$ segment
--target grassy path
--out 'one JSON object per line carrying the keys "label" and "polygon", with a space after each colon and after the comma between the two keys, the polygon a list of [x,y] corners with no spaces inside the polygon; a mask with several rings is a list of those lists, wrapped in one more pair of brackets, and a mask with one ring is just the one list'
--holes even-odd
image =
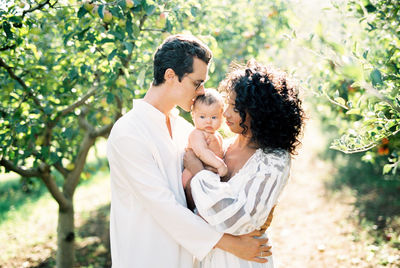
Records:
{"label": "grassy path", "polygon": [[325,184],[331,180],[336,169],[330,164],[318,159],[317,153],[326,146],[324,139],[321,135],[316,124],[312,122],[308,123],[301,150],[293,163],[291,178],[284,192],[279,205],[276,209],[270,232],[273,243],[273,253],[278,267],[309,267],[313,268],[350,267],[400,267],[400,251],[383,245],[379,246],[374,245],[371,237],[367,236],[366,231],[362,228],[352,219],[356,218],[356,210],[354,206],[355,198],[350,189],[346,189],[340,192],[331,192],[326,190]]}
{"label": "grassy path", "polygon": [[[25,205],[17,211],[9,213],[10,218],[7,221],[0,223],[0,241],[6,241],[0,248],[0,267],[54,267],[54,263],[56,244],[57,212],[58,208],[55,201],[46,193],[34,203],[29,203]],[[107,248],[108,242],[108,214],[110,198],[108,173],[100,172],[89,182],[79,187],[78,188],[74,198],[75,202],[75,221],[77,233],[77,237],[76,241],[77,245],[76,254],[79,267],[86,266],[86,262],[97,263],[96,267],[104,267],[109,261],[107,256],[109,252]]]}

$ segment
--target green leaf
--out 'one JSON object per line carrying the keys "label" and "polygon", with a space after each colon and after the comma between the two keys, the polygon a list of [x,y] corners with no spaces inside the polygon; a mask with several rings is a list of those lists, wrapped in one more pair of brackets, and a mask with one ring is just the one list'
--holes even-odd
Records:
{"label": "green leaf", "polygon": [[156,6],[152,5],[149,5],[145,7],[145,11],[148,16],[152,15],[156,9]]}
{"label": "green leaf", "polygon": [[352,109],[346,112],[347,115],[356,114],[356,115],[360,115],[361,114],[361,110],[358,108],[354,108],[356,109]]}
{"label": "green leaf", "polygon": [[382,78],[381,72],[377,69],[375,69],[371,72],[370,77],[373,85],[376,86],[376,85],[381,84],[383,83]]}
{"label": "green leaf", "polygon": [[114,100],[114,95],[113,94],[109,92],[108,94],[107,92],[107,97],[106,98],[107,104],[112,104]]}
{"label": "green leaf", "polygon": [[117,53],[117,49],[114,49],[108,56],[108,61],[111,61]]}
{"label": "green leaf", "polygon": [[390,172],[393,167],[393,165],[391,164],[385,164],[383,168],[383,174],[388,174]]}
{"label": "green leaf", "polygon": [[190,13],[191,11],[192,16],[196,17],[198,9],[197,8],[197,7],[192,6],[190,9]]}
{"label": "green leaf", "polygon": [[323,36],[323,26],[320,20],[316,25],[315,28],[315,32],[318,36],[322,37],[320,36]]}
{"label": "green leaf", "polygon": [[107,38],[103,38],[105,39],[102,39],[98,42],[96,43],[98,44],[113,43],[115,42],[115,39]]}
{"label": "green leaf", "polygon": [[85,6],[81,6],[79,10],[77,16],[79,17],[77,18],[81,18],[87,13],[89,12],[83,7]]}
{"label": "green leaf", "polygon": [[48,106],[47,105],[44,109],[44,112],[48,115],[52,114],[53,110],[52,107]]}
{"label": "green leaf", "polygon": [[140,34],[140,30],[139,27],[135,24],[133,24],[133,34],[136,39]]}
{"label": "green leaf", "polygon": [[133,29],[132,18],[130,14],[128,13],[126,25],[126,30],[128,34],[129,37],[134,37],[132,36],[133,32]]}
{"label": "green leaf", "polygon": [[121,31],[110,31],[110,34],[114,35],[116,38],[116,39],[121,40],[125,39],[124,38],[124,31],[120,32]]}
{"label": "green leaf", "polygon": [[12,31],[11,33],[11,28],[10,24],[6,21],[4,21],[3,24],[3,28],[6,33],[7,38],[12,38],[13,36]]}
{"label": "green leaf", "polygon": [[98,13],[101,19],[105,18],[104,17],[104,5],[100,5],[98,8]]}
{"label": "green leaf", "polygon": [[15,23],[22,23],[22,20],[20,16],[13,16],[9,18],[8,17],[8,21]]}
{"label": "green leaf", "polygon": [[167,32],[172,32],[173,28],[173,26],[170,20],[167,18],[166,24],[166,28],[165,26]]}
{"label": "green leaf", "polygon": [[367,50],[363,52],[363,58],[366,59],[367,59],[367,56],[369,52],[369,50]]}
{"label": "green leaf", "polygon": [[339,97],[340,95],[338,90],[336,90],[333,96],[335,99]]}
{"label": "green leaf", "polygon": [[66,45],[68,41],[71,37],[72,36],[76,33],[73,32],[71,32],[67,34],[64,38],[64,45]]}
{"label": "green leaf", "polygon": [[138,84],[140,88],[142,88],[144,84],[145,75],[146,73],[146,69],[144,69],[146,68],[142,69],[138,76],[137,80],[137,84]]}
{"label": "green leaf", "polygon": [[133,44],[130,42],[123,42],[123,43],[125,47],[128,51],[129,54],[131,54],[133,49]]}
{"label": "green leaf", "polygon": [[346,101],[342,98],[341,97],[337,97],[336,99],[335,97],[335,101],[344,106],[346,105]]}

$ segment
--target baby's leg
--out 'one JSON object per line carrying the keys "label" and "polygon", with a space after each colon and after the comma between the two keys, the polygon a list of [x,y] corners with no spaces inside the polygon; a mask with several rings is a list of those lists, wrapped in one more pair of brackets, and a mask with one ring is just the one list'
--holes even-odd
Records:
{"label": "baby's leg", "polygon": [[185,189],[186,185],[188,182],[193,176],[189,170],[185,168],[183,171],[182,176],[182,184]]}

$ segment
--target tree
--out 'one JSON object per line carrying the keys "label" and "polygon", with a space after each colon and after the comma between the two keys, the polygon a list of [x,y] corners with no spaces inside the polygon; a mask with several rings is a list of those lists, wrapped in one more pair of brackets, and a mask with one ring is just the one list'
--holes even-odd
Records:
{"label": "tree", "polygon": [[[147,49],[154,50],[154,31],[161,31],[165,27],[148,30],[144,28],[147,22],[151,25],[160,17],[155,12],[163,9],[166,5],[158,4],[152,5],[136,1],[130,9],[126,0],[111,4],[96,2],[93,7],[74,2],[69,5],[64,2],[47,0],[37,4],[33,0],[25,4],[8,3],[6,9],[0,12],[1,35],[0,60],[1,105],[0,133],[1,151],[0,163],[6,172],[13,171],[24,177],[32,177],[41,179],[59,206],[57,267],[72,267],[74,258],[74,212],[73,197],[84,167],[89,149],[93,146],[99,137],[106,137],[110,131],[114,122],[121,116],[123,107],[129,106],[125,103],[134,96],[141,95],[143,91],[129,91],[126,81],[143,87],[147,67],[145,63],[151,54],[146,53]],[[56,170],[65,178],[61,185],[57,185],[54,176]],[[136,59],[134,64],[130,65],[132,59]]]}
{"label": "tree", "polygon": [[[337,126],[341,136],[332,143],[331,148],[347,153],[364,152],[363,160],[372,162],[383,166],[383,173],[396,172],[400,162],[399,154],[400,142],[398,135],[400,128],[400,96],[399,92],[400,82],[400,35],[398,31],[400,18],[399,6],[396,0],[365,0],[355,1],[345,1],[345,4],[333,2],[336,10],[341,12],[347,23],[337,24],[339,34],[333,39],[322,23],[316,28],[315,35],[311,36],[307,43],[319,57],[319,65],[314,72],[316,79],[309,84],[310,88],[314,88],[329,101],[331,109],[320,108],[324,118]],[[383,159],[386,158],[385,164],[381,164]]]}
{"label": "tree", "polygon": [[[268,36],[287,26],[279,23],[285,16],[275,16],[285,5],[265,4],[258,0],[254,2],[261,7],[255,11],[247,1],[241,0],[232,1],[230,9],[212,1],[187,1],[181,0],[167,1],[125,0],[110,1],[98,0],[84,2],[55,0],[38,1],[28,0],[18,2],[10,1],[0,7],[0,98],[0,164],[5,172],[13,171],[24,177],[36,178],[42,181],[59,206],[57,267],[72,267],[74,260],[74,193],[82,175],[88,152],[99,138],[107,137],[114,123],[130,105],[131,99],[143,97],[146,91],[145,86],[151,82],[151,71],[152,55],[158,45],[169,33],[187,31],[202,36],[215,52],[216,61],[211,70],[214,87],[227,70],[228,63],[235,57],[240,60],[257,55],[257,51],[263,48]],[[61,174],[64,180],[58,185],[55,179],[55,173]],[[267,19],[271,23],[267,26],[263,25]],[[210,26],[210,22],[215,23],[215,28]],[[230,19],[224,21],[223,15]],[[267,16],[272,9],[273,15]]]}

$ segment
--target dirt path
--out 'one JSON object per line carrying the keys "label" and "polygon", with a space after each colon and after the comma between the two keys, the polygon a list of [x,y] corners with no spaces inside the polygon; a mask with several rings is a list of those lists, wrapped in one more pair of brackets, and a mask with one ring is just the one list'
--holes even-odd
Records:
{"label": "dirt path", "polygon": [[[296,159],[293,163],[291,178],[284,192],[279,205],[276,210],[270,232],[272,240],[276,267],[308,267],[312,268],[339,267],[398,267],[398,259],[393,261],[393,256],[385,253],[376,247],[361,234],[356,226],[349,221],[355,211],[353,206],[354,198],[349,191],[335,194],[329,193],[325,190],[324,183],[331,178],[334,168],[329,164],[318,159],[317,152],[326,145],[314,122],[310,121],[307,127],[302,146]],[[378,263],[388,262],[384,258],[389,259],[388,263],[384,266]]]}

